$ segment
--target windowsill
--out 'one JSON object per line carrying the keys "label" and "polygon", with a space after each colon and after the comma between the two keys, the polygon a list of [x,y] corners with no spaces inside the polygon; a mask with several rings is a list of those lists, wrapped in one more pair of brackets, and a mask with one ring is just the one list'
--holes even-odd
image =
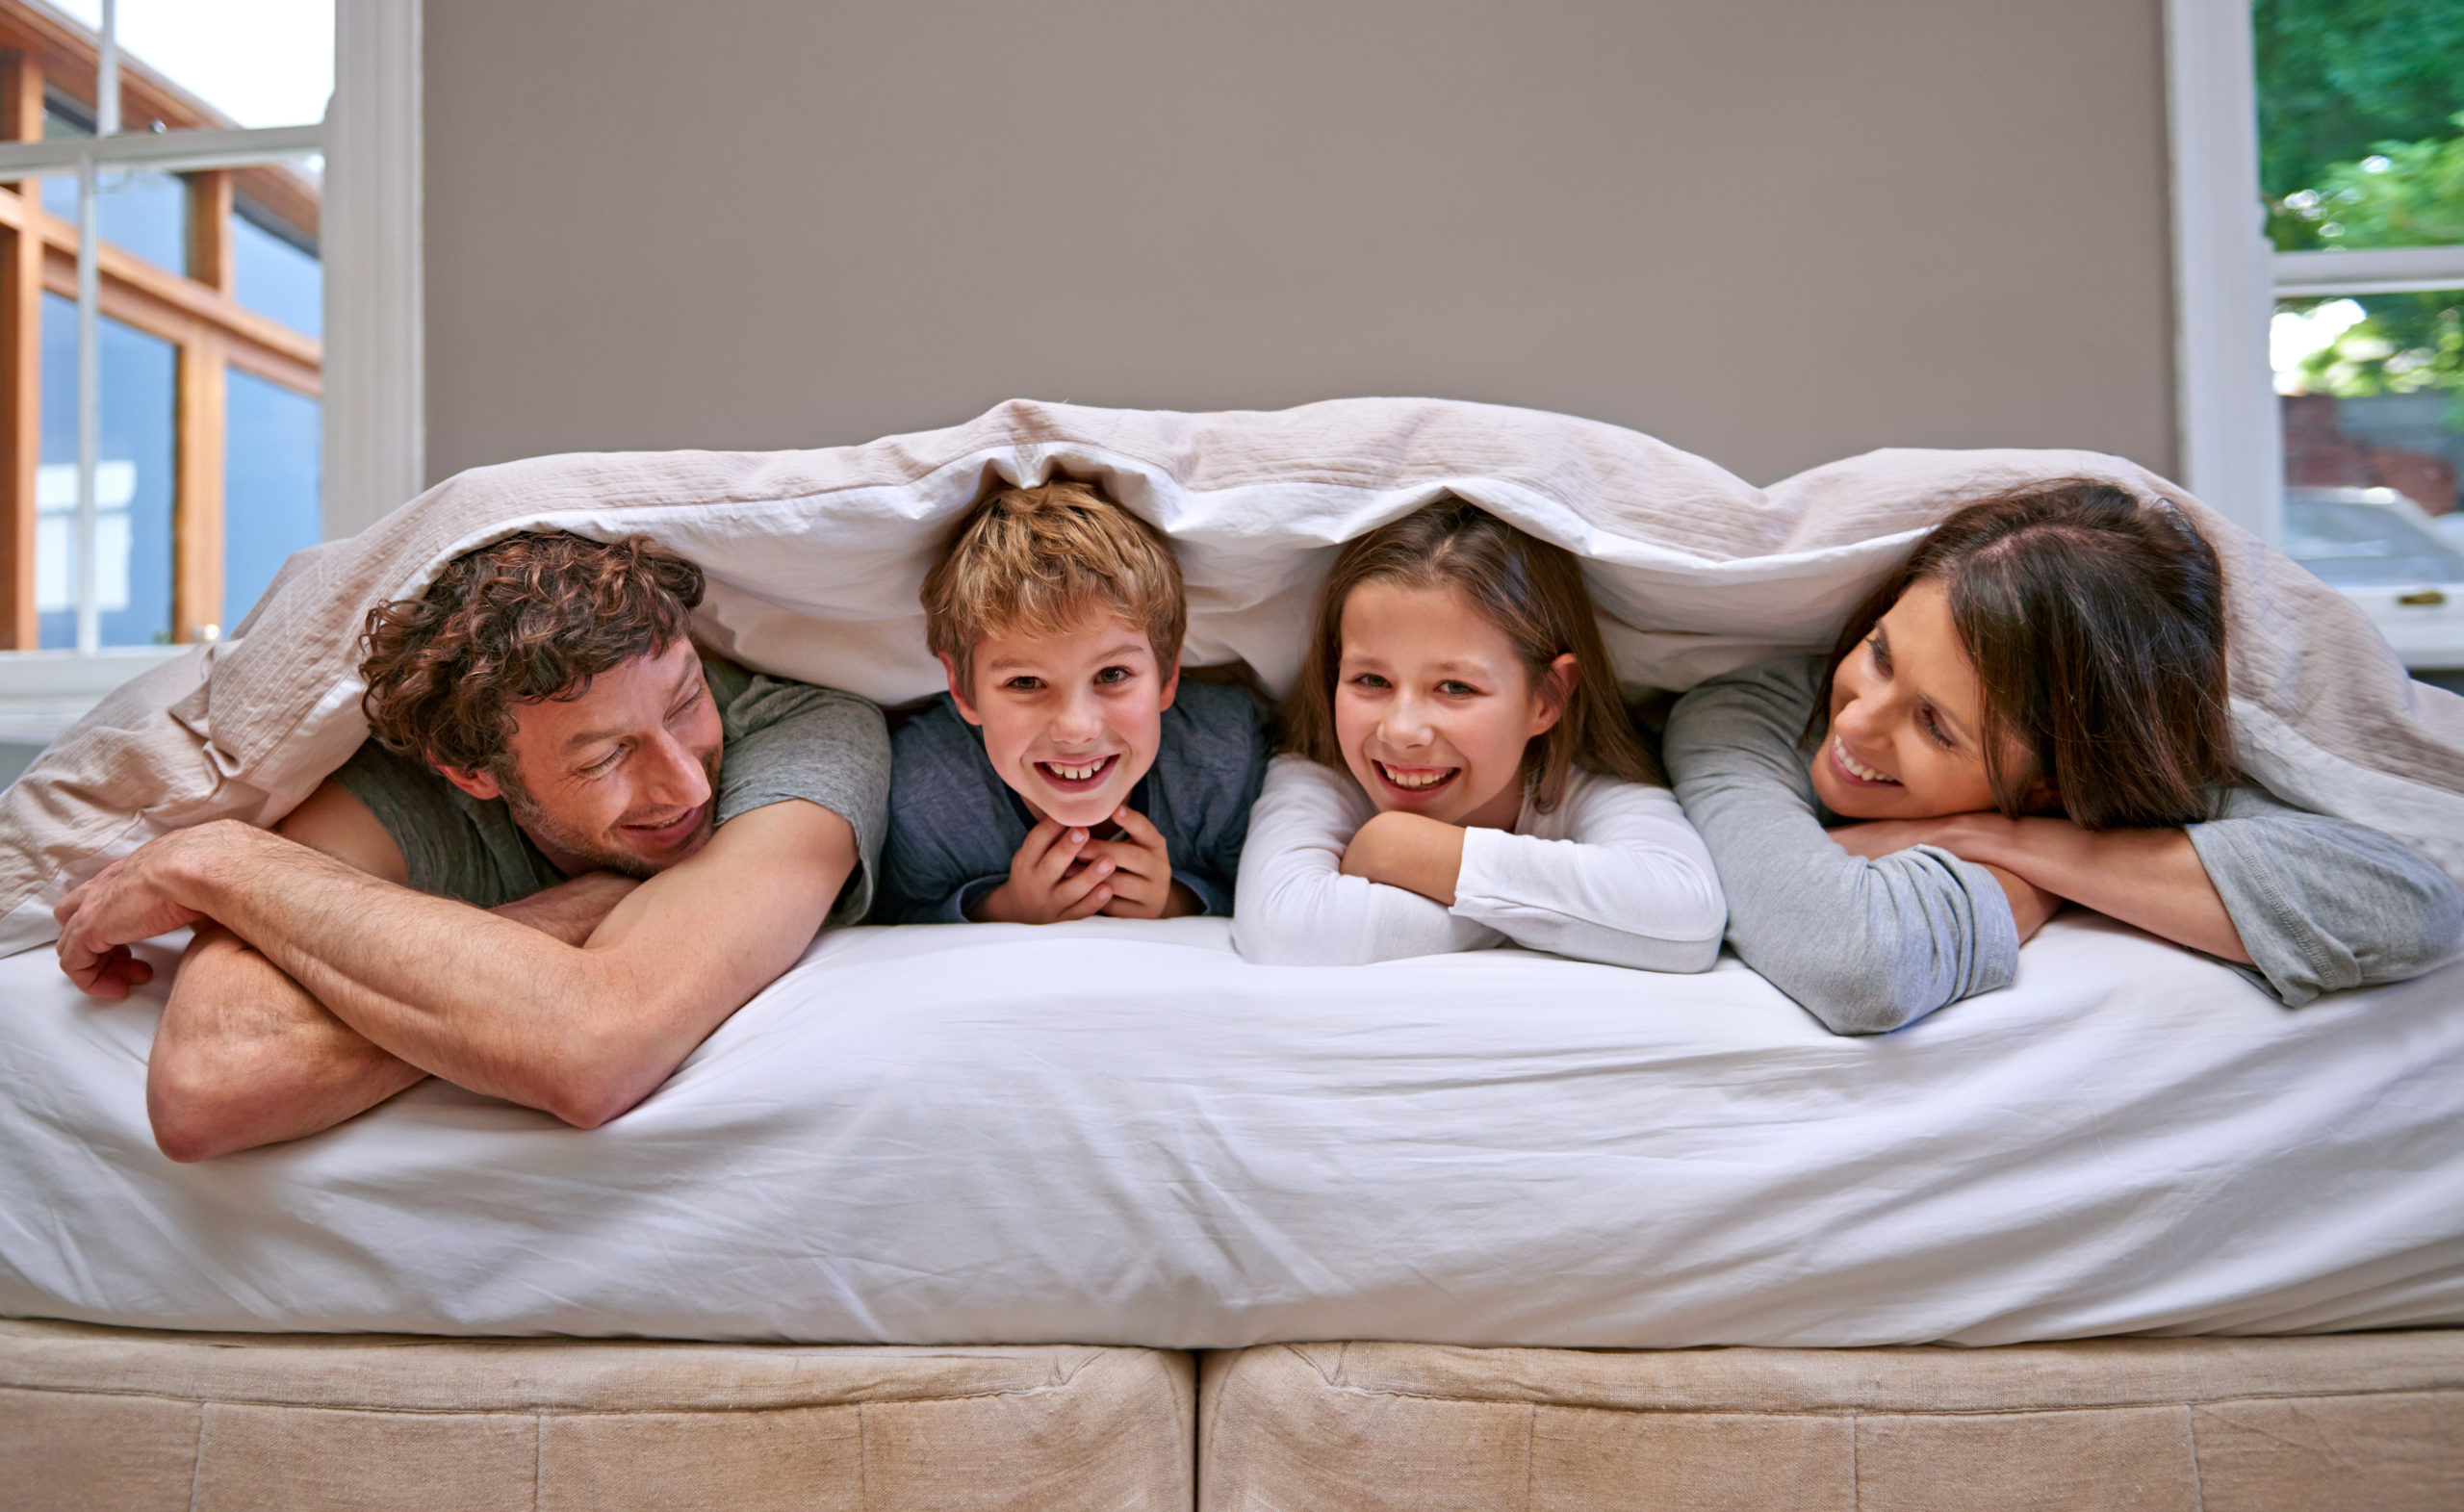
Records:
{"label": "windowsill", "polygon": [[0,743],[42,744],[56,738],[92,707],[105,695],[141,673],[189,653],[194,646],[107,648],[88,656],[67,651],[0,652]]}

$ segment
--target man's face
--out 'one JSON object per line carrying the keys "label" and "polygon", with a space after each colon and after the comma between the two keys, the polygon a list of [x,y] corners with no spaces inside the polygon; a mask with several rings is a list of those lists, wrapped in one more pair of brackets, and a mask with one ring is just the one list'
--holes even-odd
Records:
{"label": "man's face", "polygon": [[1151,766],[1160,741],[1161,715],[1176,694],[1178,668],[1160,669],[1147,634],[1098,610],[1082,617],[1066,633],[1051,636],[1010,634],[987,637],[975,650],[971,687],[945,656],[951,690],[962,716],[982,730],[988,760],[1035,814],[1071,826],[1099,826],[1120,806]]}
{"label": "man's face", "polygon": [[443,775],[477,799],[504,797],[513,817],[548,859],[570,875],[599,869],[645,878],[690,858],[707,841],[714,828],[714,790],[721,763],[722,726],[693,647],[680,636],[671,647],[599,675],[581,696],[568,701],[550,700],[517,706],[504,772],[439,768]]}

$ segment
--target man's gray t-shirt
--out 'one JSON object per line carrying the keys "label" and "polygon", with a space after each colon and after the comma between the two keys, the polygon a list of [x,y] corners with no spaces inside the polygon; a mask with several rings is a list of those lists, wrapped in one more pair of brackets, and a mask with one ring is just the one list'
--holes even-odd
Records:
{"label": "man's gray t-shirt", "polygon": [[[890,750],[883,715],[869,701],[834,690],[755,675],[718,657],[705,656],[702,663],[724,728],[715,818],[721,824],[746,811],[787,799],[808,800],[845,818],[854,829],[860,859],[833,910],[832,922],[853,922],[870,908],[886,817]],[[485,909],[523,898],[567,880],[515,823],[504,801],[473,799],[416,757],[398,756],[372,738],[332,777],[382,823],[404,858],[410,886]]]}

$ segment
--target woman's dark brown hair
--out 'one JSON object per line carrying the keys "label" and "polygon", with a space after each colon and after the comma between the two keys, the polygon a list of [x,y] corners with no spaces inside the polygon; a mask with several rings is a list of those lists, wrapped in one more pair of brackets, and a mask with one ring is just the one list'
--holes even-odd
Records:
{"label": "woman's dark brown hair", "polygon": [[1453,587],[1508,637],[1528,679],[1536,688],[1559,654],[1573,653],[1577,663],[1575,683],[1558,722],[1527,744],[1522,767],[1527,789],[1538,810],[1551,811],[1561,802],[1574,767],[1645,783],[1664,782],[1627,715],[1577,560],[1564,550],[1533,538],[1458,498],[1446,497],[1346,545],[1319,589],[1303,668],[1283,708],[1287,747],[1337,771],[1348,770],[1335,731],[1333,700],[1342,653],[1342,612],[1351,589],[1374,580],[1421,588]]}
{"label": "woman's dark brown hair", "polygon": [[641,656],[661,654],[686,632],[687,616],[705,593],[699,566],[638,535],[607,544],[563,531],[529,531],[477,549],[450,561],[422,597],[381,604],[370,612],[362,638],[363,709],[376,737],[389,749],[447,766],[504,775],[516,705],[581,697],[596,677]]}
{"label": "woman's dark brown hair", "polygon": [[1912,584],[1942,582],[1955,627],[1983,689],[1980,740],[1996,807],[2011,817],[2052,805],[2086,830],[2176,826],[2212,817],[2212,791],[2235,780],[2228,712],[2223,581],[2215,551],[2177,509],[2096,480],[2068,479],[2015,489],[1966,506],[1948,517],[1849,619],[1831,655],[1807,739],[1822,737],[1836,672]]}

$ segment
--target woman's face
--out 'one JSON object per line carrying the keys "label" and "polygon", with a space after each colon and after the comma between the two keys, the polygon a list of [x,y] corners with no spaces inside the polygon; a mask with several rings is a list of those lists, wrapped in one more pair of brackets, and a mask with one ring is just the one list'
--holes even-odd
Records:
{"label": "woman's face", "polygon": [[1561,654],[1541,687],[1534,688],[1509,638],[1457,590],[1372,581],[1353,586],[1344,602],[1334,704],[1335,731],[1348,767],[1380,811],[1402,810],[1456,825],[1511,829],[1521,812],[1526,742],[1556,724],[1572,684],[1575,657]]}
{"label": "woman's face", "polygon": [[1952,620],[1946,589],[1938,581],[1920,580],[1906,591],[1835,674],[1826,736],[1810,766],[1813,787],[1824,804],[1841,816],[1862,819],[1925,818],[1994,808],[1980,739],[1983,690]]}

